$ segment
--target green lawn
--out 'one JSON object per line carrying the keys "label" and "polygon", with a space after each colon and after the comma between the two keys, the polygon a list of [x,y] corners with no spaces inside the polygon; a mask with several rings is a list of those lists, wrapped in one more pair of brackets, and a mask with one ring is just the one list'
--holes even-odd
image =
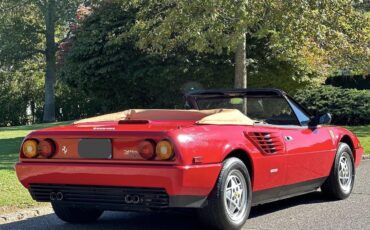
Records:
{"label": "green lawn", "polygon": [[39,124],[30,126],[26,126],[8,127],[0,128],[0,213],[20,208],[24,208],[34,206],[38,204],[32,200],[29,194],[26,189],[24,189],[18,181],[14,169],[14,165],[18,159],[18,153],[22,139],[25,136],[33,130],[58,125],[66,124],[71,122],[64,122],[60,123]]}
{"label": "green lawn", "polygon": [[370,125],[366,125],[364,126],[347,126],[346,128],[355,133],[359,139],[361,144],[364,148],[365,152],[365,154],[370,154]]}
{"label": "green lawn", "polygon": [[[51,126],[67,124],[71,122],[65,122],[61,123],[39,124],[36,125],[28,126],[8,127],[0,128],[0,212],[34,206],[38,204],[32,200],[27,190],[22,187],[18,181],[13,167],[18,158],[18,153],[23,137],[33,130]],[[357,134],[366,153],[370,154],[370,125],[366,126],[354,126],[346,127]]]}

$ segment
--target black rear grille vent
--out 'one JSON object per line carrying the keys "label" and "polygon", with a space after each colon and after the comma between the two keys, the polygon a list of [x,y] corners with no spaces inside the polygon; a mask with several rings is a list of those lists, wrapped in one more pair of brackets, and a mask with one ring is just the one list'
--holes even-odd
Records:
{"label": "black rear grille vent", "polygon": [[61,202],[66,204],[81,205],[88,205],[107,210],[145,210],[167,208],[169,204],[169,197],[165,190],[160,188],[135,188],[125,187],[91,186],[61,185],[39,184],[31,184],[29,190],[33,198],[38,201],[50,202]]}

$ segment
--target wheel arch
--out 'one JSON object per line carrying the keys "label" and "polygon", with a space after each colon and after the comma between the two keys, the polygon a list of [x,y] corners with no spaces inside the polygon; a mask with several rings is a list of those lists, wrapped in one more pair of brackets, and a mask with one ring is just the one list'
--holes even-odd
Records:
{"label": "wheel arch", "polygon": [[254,180],[254,167],[252,159],[248,153],[248,152],[243,149],[234,149],[227,154],[223,160],[223,161],[229,158],[234,157],[239,158],[246,166],[249,172],[251,179],[252,188],[253,188]]}
{"label": "wheel arch", "polygon": [[339,142],[341,143],[345,143],[346,144],[351,148],[354,160],[356,161],[356,153],[355,149],[354,144],[350,136],[345,134],[345,135],[342,136]]}

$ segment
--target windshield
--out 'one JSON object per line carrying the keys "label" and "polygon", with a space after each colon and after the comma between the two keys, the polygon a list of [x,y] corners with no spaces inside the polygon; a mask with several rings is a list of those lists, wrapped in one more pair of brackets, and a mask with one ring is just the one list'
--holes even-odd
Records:
{"label": "windshield", "polygon": [[252,95],[254,96],[239,97],[229,97],[221,96],[223,97],[200,98],[196,100],[199,109],[211,109],[218,108],[237,109],[244,113],[250,118],[258,122],[271,124],[278,125],[300,125],[291,107],[288,103],[285,98],[277,96],[260,96]]}

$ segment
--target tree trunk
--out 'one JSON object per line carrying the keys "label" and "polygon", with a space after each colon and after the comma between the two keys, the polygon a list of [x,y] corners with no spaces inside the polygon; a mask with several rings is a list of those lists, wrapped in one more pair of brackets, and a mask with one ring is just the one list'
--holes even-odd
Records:
{"label": "tree trunk", "polygon": [[45,36],[46,36],[46,62],[45,85],[45,100],[43,118],[43,122],[51,122],[55,121],[55,88],[54,88],[56,80],[56,54],[55,33],[56,11],[55,0],[49,0],[47,3],[46,11],[44,14],[45,18],[46,30]]}
{"label": "tree trunk", "polygon": [[247,75],[246,56],[246,34],[243,35],[243,40],[237,47],[235,51],[235,70],[234,87],[237,88],[247,88]]}
{"label": "tree trunk", "polygon": [[[243,39],[241,43],[238,46],[235,51],[235,70],[234,87],[237,88],[247,88],[247,77],[246,48],[246,34],[243,34]],[[242,111],[245,114],[247,114],[247,100],[246,96],[243,100]]]}

